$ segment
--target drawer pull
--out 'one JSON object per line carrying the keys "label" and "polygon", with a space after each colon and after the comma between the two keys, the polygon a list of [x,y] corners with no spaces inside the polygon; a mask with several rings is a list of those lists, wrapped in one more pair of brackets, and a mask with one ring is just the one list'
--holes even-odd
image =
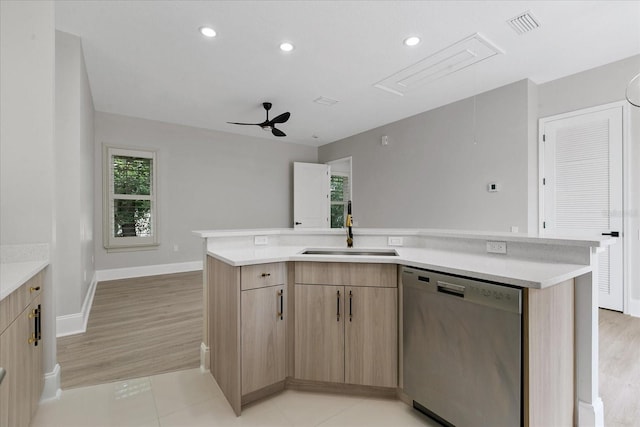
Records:
{"label": "drawer pull", "polygon": [[340,321],[340,292],[338,289],[337,294],[337,321]]}
{"label": "drawer pull", "polygon": [[40,291],[41,287],[39,286],[35,286],[37,287],[30,287],[30,292]]}
{"label": "drawer pull", "polygon": [[269,277],[272,275],[269,273],[263,273],[262,272],[261,277]]}

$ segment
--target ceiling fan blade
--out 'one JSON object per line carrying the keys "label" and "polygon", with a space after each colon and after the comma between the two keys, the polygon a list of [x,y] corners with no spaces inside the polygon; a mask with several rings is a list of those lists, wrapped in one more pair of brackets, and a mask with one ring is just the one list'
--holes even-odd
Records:
{"label": "ceiling fan blade", "polygon": [[227,122],[228,124],[245,125],[255,125],[260,126],[263,124],[261,123],[247,123],[231,122]]}
{"label": "ceiling fan blade", "polygon": [[284,113],[279,115],[269,121],[271,124],[280,123],[284,123],[288,121],[290,117],[290,112],[286,112]]}
{"label": "ceiling fan blade", "polygon": [[273,135],[278,137],[282,137],[286,136],[286,134],[280,130],[274,127],[272,129],[272,133]]}

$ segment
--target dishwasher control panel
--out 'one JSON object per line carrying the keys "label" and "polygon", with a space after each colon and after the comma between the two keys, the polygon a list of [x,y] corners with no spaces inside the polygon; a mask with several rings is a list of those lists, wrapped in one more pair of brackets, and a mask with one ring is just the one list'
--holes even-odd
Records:
{"label": "dishwasher control panel", "polygon": [[466,301],[506,311],[521,313],[522,307],[522,290],[497,283],[481,281],[476,279],[404,266],[402,272],[403,284],[414,284],[422,286],[426,292],[441,293],[460,298]]}

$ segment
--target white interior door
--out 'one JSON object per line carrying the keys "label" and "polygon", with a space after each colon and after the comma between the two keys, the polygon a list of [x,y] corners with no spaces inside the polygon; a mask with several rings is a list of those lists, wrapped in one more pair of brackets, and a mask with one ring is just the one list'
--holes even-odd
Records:
{"label": "white interior door", "polygon": [[623,185],[622,152],[623,133],[622,106],[577,112],[540,120],[540,127],[543,134],[541,172],[543,178],[541,228],[543,234],[554,234],[568,236],[593,237],[600,236],[604,233],[619,232],[621,240],[599,255],[599,307],[623,311],[623,202],[622,191]]}
{"label": "white interior door", "polygon": [[325,164],[318,164],[294,162],[294,228],[329,228],[329,191],[330,167]]}

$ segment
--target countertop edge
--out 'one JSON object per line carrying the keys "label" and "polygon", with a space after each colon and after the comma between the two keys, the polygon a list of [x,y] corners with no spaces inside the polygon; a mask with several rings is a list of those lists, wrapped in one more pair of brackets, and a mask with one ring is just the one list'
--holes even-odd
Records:
{"label": "countertop edge", "polygon": [[[40,272],[49,265],[49,260],[40,260],[38,261],[31,261],[0,264],[0,269],[2,269],[2,273],[0,277],[1,282],[0,297],[0,302],[21,286]],[[5,268],[17,269],[18,271],[11,271],[11,277],[5,277]]]}

